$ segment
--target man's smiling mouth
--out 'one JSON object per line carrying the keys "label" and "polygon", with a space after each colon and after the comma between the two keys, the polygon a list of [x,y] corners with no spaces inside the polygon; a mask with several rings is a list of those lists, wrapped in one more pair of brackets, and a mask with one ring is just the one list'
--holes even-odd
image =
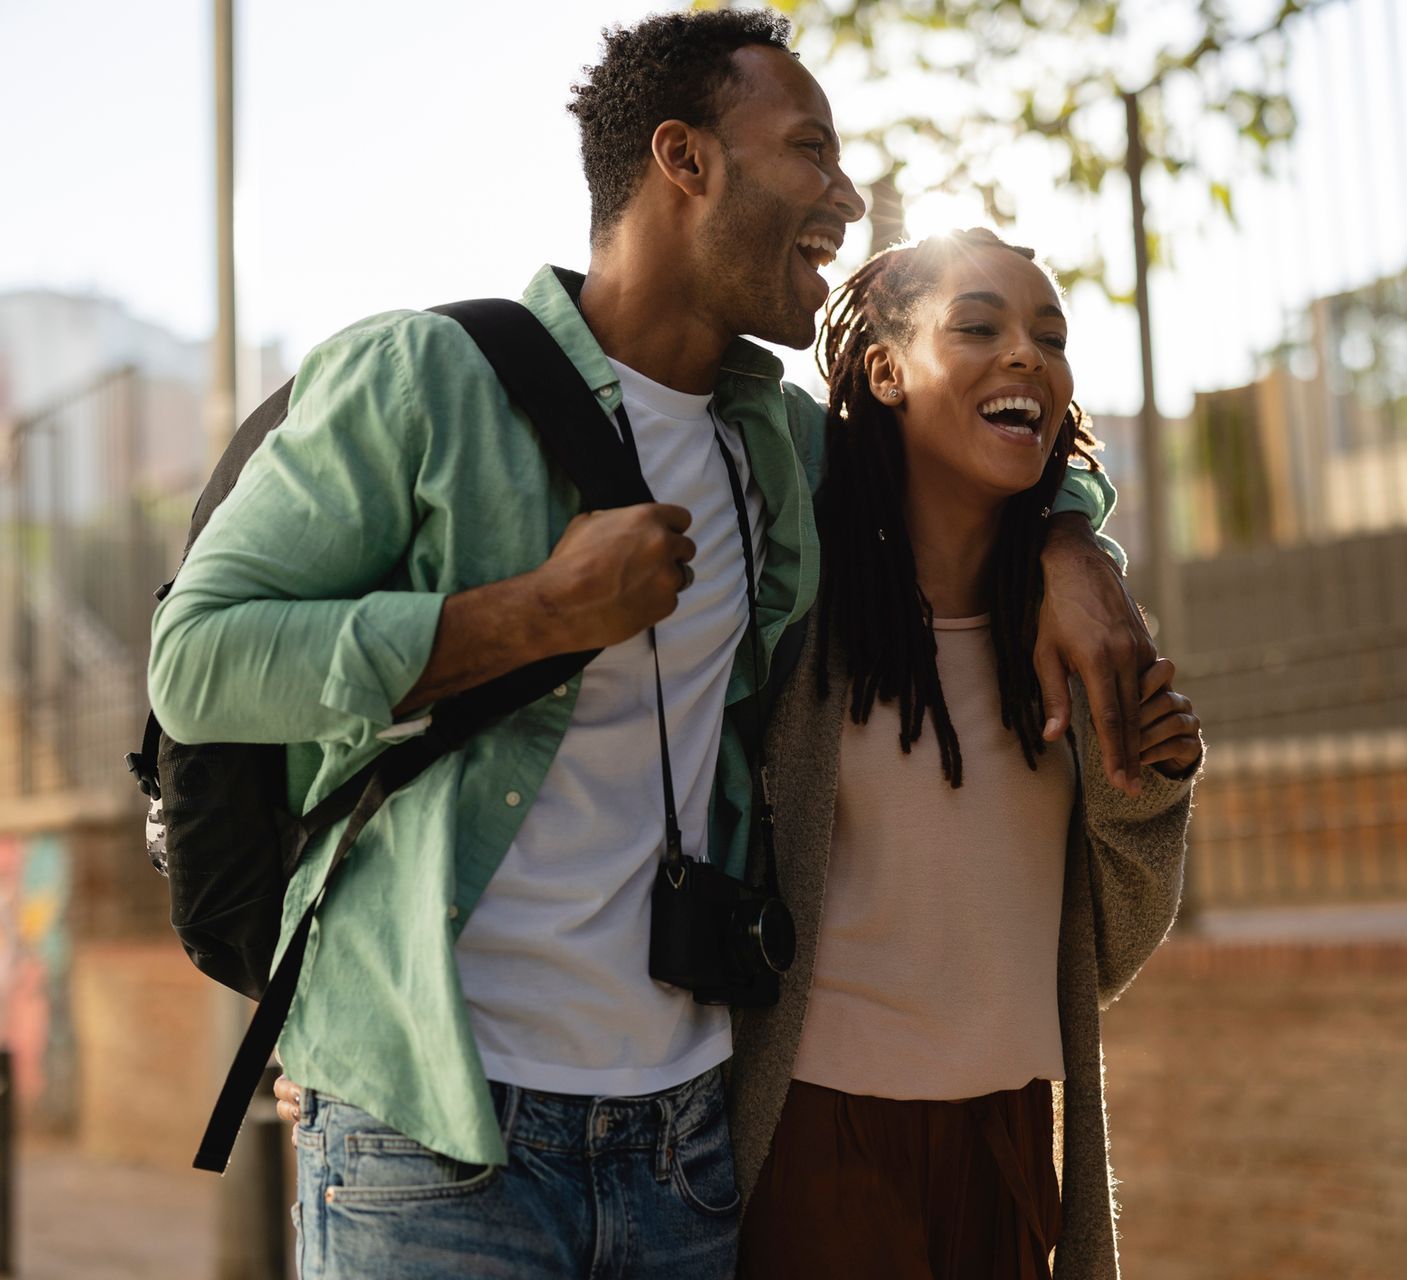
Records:
{"label": "man's smiling mouth", "polygon": [[797,250],[813,271],[829,265],[835,260],[839,250],[839,244],[828,236],[817,234],[806,234],[797,238],[796,243]]}

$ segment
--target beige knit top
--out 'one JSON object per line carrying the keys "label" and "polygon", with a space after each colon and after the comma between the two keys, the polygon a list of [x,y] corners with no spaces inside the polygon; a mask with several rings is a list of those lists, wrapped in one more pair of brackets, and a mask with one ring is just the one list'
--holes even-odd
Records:
{"label": "beige knit top", "polygon": [[876,703],[864,726],[845,719],[841,731],[835,813],[825,897],[810,1000],[793,1072],[795,1078],[850,1093],[900,1099],[960,1099],[1023,1086],[1033,1078],[1060,1080],[1064,1076],[1056,981],[1066,842],[1075,792],[1074,758],[1064,739],[1049,747],[1031,771],[1015,734],[1001,724],[1000,697],[988,615],[934,621],[943,696],[962,751],[962,787],[954,789],[944,780],[931,722],[907,755],[901,751],[897,705]]}

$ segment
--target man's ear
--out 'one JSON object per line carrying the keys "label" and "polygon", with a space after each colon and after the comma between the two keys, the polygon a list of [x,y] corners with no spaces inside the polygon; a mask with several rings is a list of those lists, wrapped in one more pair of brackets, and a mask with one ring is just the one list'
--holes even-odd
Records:
{"label": "man's ear", "polygon": [[894,407],[903,401],[903,377],[902,370],[895,356],[884,343],[873,343],[865,350],[863,361],[871,393],[882,404]]}
{"label": "man's ear", "polygon": [[688,196],[704,195],[717,144],[711,136],[678,120],[667,120],[658,125],[652,137],[652,155],[655,166],[669,181]]}

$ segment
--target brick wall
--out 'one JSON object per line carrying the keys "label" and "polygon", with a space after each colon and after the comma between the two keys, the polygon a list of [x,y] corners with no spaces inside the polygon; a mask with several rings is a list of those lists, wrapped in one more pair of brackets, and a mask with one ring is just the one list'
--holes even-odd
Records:
{"label": "brick wall", "polygon": [[73,973],[74,1004],[80,1056],[77,1138],[85,1155],[188,1170],[226,1062],[221,1057],[218,1001],[224,992],[198,972],[165,938],[157,942],[118,941],[94,942],[78,946]]}
{"label": "brick wall", "polygon": [[1175,938],[1155,956],[1130,992],[1106,1015],[1104,1031],[1113,1165],[1122,1183],[1121,1250],[1125,1277],[1135,1280],[1384,1280],[1403,1275],[1407,1250],[1407,941],[1315,945],[1303,943],[1244,945]]}

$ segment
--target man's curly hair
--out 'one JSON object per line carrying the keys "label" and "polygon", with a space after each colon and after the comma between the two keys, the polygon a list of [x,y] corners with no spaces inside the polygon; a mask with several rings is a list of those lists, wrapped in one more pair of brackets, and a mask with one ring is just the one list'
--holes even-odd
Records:
{"label": "man's curly hair", "polygon": [[604,30],[605,54],[597,65],[583,68],[585,81],[573,85],[568,109],[580,123],[583,166],[591,198],[591,243],[598,244],[614,227],[639,187],[649,158],[654,131],[664,120],[677,119],[699,128],[714,129],[729,104],[727,90],[738,78],[731,54],[744,46],[763,45],[786,51],[792,32],[790,20],[771,10],[727,10],[660,13],[629,28],[615,27]]}

